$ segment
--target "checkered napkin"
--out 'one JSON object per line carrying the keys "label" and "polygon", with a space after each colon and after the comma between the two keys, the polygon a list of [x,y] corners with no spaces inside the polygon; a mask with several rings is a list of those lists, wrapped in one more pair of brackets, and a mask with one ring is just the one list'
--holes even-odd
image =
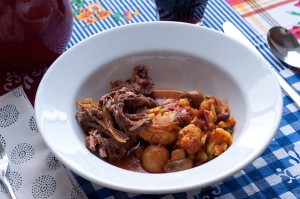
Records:
{"label": "checkered napkin", "polygon": [[[51,199],[85,199],[86,197],[84,193],[72,176],[70,171],[61,163],[58,161],[44,143],[40,134],[39,134],[35,120],[33,108],[27,98],[21,86],[20,87],[0,97],[0,140],[8,155],[10,168],[8,176],[11,185],[15,194],[18,199]],[[0,188],[0,199],[10,198],[8,192],[1,181]]]}

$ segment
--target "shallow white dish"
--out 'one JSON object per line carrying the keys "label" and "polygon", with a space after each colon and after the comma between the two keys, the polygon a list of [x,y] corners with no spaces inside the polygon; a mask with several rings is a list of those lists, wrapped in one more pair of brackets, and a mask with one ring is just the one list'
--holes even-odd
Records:
{"label": "shallow white dish", "polygon": [[[70,49],[55,61],[43,77],[37,92],[35,102],[35,108],[37,123],[43,139],[59,160],[76,173],[93,182],[111,188],[128,192],[149,193],[168,193],[185,191],[200,187],[204,187],[229,177],[242,169],[253,161],[264,151],[272,139],[279,125],[282,114],[282,97],[281,90],[271,70],[263,64],[251,49],[219,32],[210,29],[189,24],[172,22],[151,22],[122,26],[100,33],[85,40]],[[124,80],[131,77],[133,67],[137,65],[144,65],[149,66],[149,74],[157,87],[165,87],[186,90],[200,90],[207,94],[216,96],[222,99],[227,99],[231,108],[231,113],[237,120],[233,143],[225,153],[211,161],[195,168],[175,173],[159,174],[138,173],[121,169],[106,163],[88,151],[83,142],[84,135],[75,117],[76,107],[75,100],[92,97],[96,100],[110,89],[110,82],[116,80]]]}

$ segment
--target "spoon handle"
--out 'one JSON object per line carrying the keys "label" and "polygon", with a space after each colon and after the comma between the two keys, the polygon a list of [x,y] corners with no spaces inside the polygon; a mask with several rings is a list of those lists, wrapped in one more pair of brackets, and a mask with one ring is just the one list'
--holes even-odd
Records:
{"label": "spoon handle", "polygon": [[299,93],[292,88],[291,85],[286,82],[286,81],[276,70],[260,53],[250,41],[245,37],[241,31],[230,22],[225,22],[223,25],[223,29],[224,33],[233,38],[237,40],[238,40],[246,45],[250,48],[254,50],[264,63],[266,65],[271,68],[278,81],[278,82],[282,89],[294,102],[295,106],[299,109],[300,109],[300,97]]}

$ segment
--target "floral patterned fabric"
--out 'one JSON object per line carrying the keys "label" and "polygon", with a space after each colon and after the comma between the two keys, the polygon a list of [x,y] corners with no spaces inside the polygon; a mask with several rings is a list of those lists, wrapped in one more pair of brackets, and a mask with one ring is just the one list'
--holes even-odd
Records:
{"label": "floral patterned fabric", "polygon": [[129,9],[127,9],[123,11],[116,11],[114,12],[110,10],[108,10],[99,2],[90,2],[86,4],[82,1],[78,0],[71,0],[74,10],[74,15],[79,21],[83,21],[85,22],[87,27],[91,24],[95,23],[95,22],[100,20],[104,20],[110,17],[111,17],[117,22],[121,21],[122,19],[126,21],[126,22],[130,22],[133,18],[135,16],[139,16],[140,12],[137,10],[132,11]]}
{"label": "floral patterned fabric", "polygon": [[[44,143],[36,125],[33,109],[21,86],[0,98],[0,141],[3,146],[4,147],[10,161],[9,165],[10,167],[8,177],[15,195],[19,199],[40,199],[44,198],[85,199],[86,196],[70,172],[63,164],[59,162]],[[7,190],[1,181],[0,186],[0,198],[3,199],[10,198]]]}

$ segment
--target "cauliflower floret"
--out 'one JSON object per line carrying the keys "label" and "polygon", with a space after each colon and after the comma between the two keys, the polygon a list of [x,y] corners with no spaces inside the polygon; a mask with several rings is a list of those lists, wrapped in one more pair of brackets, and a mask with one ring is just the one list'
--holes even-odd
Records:
{"label": "cauliflower floret", "polygon": [[149,119],[152,119],[152,123],[144,129],[140,129],[139,136],[151,144],[159,144],[165,146],[176,142],[178,133],[182,126],[188,125],[193,118],[193,114],[197,115],[194,112],[191,115],[192,109],[189,105],[189,101],[185,99],[176,100],[172,99],[167,99],[158,107],[151,109],[147,111]]}
{"label": "cauliflower floret", "polygon": [[201,148],[204,145],[206,136],[205,137],[203,132],[202,132],[200,128],[199,128],[193,124],[190,124],[188,125],[179,131],[177,145],[180,148],[185,150],[190,155],[192,155],[198,152]]}
{"label": "cauliflower floret", "polygon": [[207,152],[209,156],[214,157],[212,156],[217,156],[219,155],[228,149],[228,148],[232,143],[232,137],[230,133],[225,130],[221,128],[216,128],[216,130],[215,130],[208,135],[209,138],[208,139]]}

